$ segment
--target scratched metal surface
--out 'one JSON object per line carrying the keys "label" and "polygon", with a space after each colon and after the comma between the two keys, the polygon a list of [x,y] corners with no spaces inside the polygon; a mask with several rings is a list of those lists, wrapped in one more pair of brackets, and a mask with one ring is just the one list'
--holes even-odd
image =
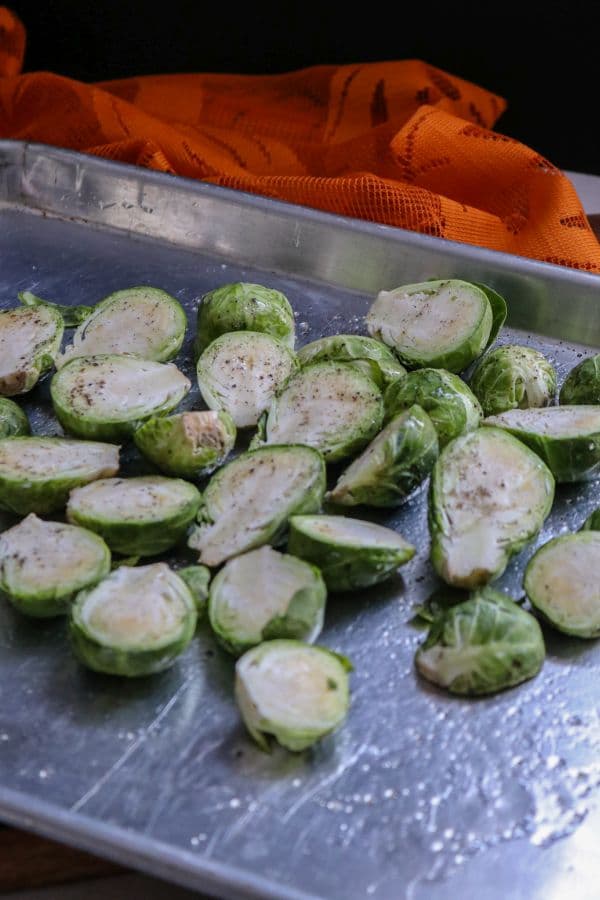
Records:
{"label": "scratched metal surface", "polygon": [[[399,529],[419,550],[400,577],[374,591],[330,597],[322,643],[349,656],[354,664],[352,709],[343,730],[302,755],[260,753],[245,736],[232,697],[233,663],[203,628],[175,666],[163,675],[131,683],[93,675],[78,666],[69,654],[63,622],[29,623],[4,602],[0,606],[0,817],[171,880],[222,897],[447,900],[458,895],[493,900],[559,900],[569,891],[580,900],[598,896],[600,803],[599,645],[546,632],[547,660],[537,679],[491,698],[475,701],[451,698],[416,679],[412,655],[425,633],[412,625],[413,611],[435,584],[429,564],[424,490],[393,515],[377,517]],[[170,178],[63,153],[0,144],[0,306],[14,305],[17,291],[25,288],[62,302],[89,303],[127,284],[150,283],[174,292],[189,313],[191,335],[197,301],[204,291],[230,280],[258,281],[284,290],[296,311],[301,344],[327,333],[359,330],[375,290],[432,274],[470,274],[511,290],[511,317],[523,330],[504,329],[500,341],[520,341],[541,348],[558,367],[560,379],[600,338],[600,283],[592,277],[315,213],[190,184],[179,190],[175,228]],[[562,530],[575,529],[600,501],[600,485],[560,487],[555,507],[538,540],[511,563],[500,585],[520,596],[523,566],[536,546]],[[49,408],[47,379],[24,402],[38,433],[59,433]],[[149,238],[148,215],[162,221],[163,239]],[[189,340],[178,361],[185,372],[192,372]],[[255,221],[263,247],[253,231],[246,240],[239,221]],[[140,462],[129,449],[124,454],[126,469],[134,471]],[[328,259],[314,231],[331,236]],[[195,391],[184,402],[188,408],[199,403]],[[347,260],[363,259],[350,275]],[[380,248],[376,265],[366,251]],[[301,252],[312,246],[315,264]]]}

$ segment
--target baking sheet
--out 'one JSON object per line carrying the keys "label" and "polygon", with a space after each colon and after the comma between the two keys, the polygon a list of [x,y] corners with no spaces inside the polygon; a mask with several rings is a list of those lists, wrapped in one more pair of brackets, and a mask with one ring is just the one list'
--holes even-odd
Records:
{"label": "baking sheet", "polygon": [[[0,605],[0,817],[171,880],[222,897],[445,900],[459,895],[497,900],[597,896],[600,765],[599,645],[545,632],[548,656],[540,676],[525,685],[484,700],[452,699],[416,678],[413,653],[425,634],[411,623],[415,608],[436,584],[429,565],[424,490],[391,515],[368,516],[397,527],[419,552],[390,583],[355,595],[332,595],[321,642],[353,659],[352,708],[345,727],[313,750],[297,756],[278,749],[268,756],[249,743],[232,698],[233,663],[203,628],[175,667],[162,675],[132,683],[95,675],[79,667],[69,654],[62,621],[30,623],[5,604]],[[0,142],[0,305],[14,306],[17,290],[28,290],[66,303],[90,303],[126,285],[146,283],[165,288],[181,300],[193,325],[197,300],[206,290],[231,280],[257,281],[284,290],[296,312],[300,344],[330,333],[359,330],[376,290],[431,276],[459,275],[488,283],[507,294],[512,327],[503,330],[500,341],[520,341],[542,349],[557,365],[560,377],[600,340],[600,281],[594,276],[295,207],[56,150]],[[600,484],[560,486],[554,509],[537,541],[516,557],[498,584],[519,596],[523,567],[536,546],[563,530],[575,529],[600,502]],[[47,379],[27,400],[38,433],[59,433],[49,409]],[[191,327],[178,364],[191,375]],[[124,462],[133,472],[140,461],[128,450]],[[182,406],[199,404],[194,391]]]}

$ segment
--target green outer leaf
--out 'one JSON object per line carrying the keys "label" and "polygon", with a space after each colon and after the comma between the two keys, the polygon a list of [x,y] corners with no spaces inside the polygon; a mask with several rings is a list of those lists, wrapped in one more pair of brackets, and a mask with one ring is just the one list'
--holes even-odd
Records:
{"label": "green outer leaf", "polygon": [[196,357],[215,339],[226,332],[247,330],[267,333],[285,343],[291,350],[295,346],[295,322],[293,310],[285,295],[279,291],[256,284],[240,282],[223,285],[203,296],[198,309],[197,334],[195,344]]}
{"label": "green outer leaf", "polygon": [[560,392],[560,405],[600,405],[600,353],[583,360],[568,373]]}
{"label": "green outer leaf", "polygon": [[377,507],[392,507],[401,504],[411,492],[421,484],[429,474],[439,454],[438,437],[432,421],[424,410],[418,405],[413,406],[396,416],[373,440],[363,452],[341,475],[334,489],[327,495],[329,500],[335,504],[346,506],[362,505]]}
{"label": "green outer leaf", "polygon": [[86,509],[86,497],[96,489],[96,485],[73,492],[69,499],[66,512],[68,521],[86,528],[102,536],[112,551],[124,555],[151,556],[163,553],[185,540],[189,527],[195,519],[201,502],[201,496],[194,484],[178,479],[171,479],[161,476],[140,476],[124,479],[103,479],[101,483],[112,482],[115,493],[119,494],[145,482],[166,484],[171,483],[186,494],[169,514],[151,513],[145,508],[136,520],[134,511],[124,520],[94,511],[93,507]]}
{"label": "green outer leaf", "polygon": [[[110,444],[49,437],[11,437],[0,441],[0,508],[23,516],[33,512],[42,515],[58,511],[64,508],[71,490],[100,478],[115,475],[119,468],[119,447]],[[3,463],[3,451],[8,441],[21,443],[23,460],[25,459],[28,447],[34,445],[40,448],[58,446],[58,442],[68,445],[86,459],[86,450],[95,451],[99,446],[106,449],[106,458],[100,462],[93,458],[86,467],[80,463],[76,470],[65,467],[64,471],[54,472],[49,471],[37,476],[27,469],[26,462],[21,462],[18,468],[8,469]]]}
{"label": "green outer leaf", "polygon": [[380,389],[401,378],[406,374],[406,370],[398,360],[394,353],[382,342],[368,336],[348,334],[341,334],[321,338],[306,345],[298,351],[298,360],[303,367],[318,361],[330,361],[351,363],[359,368],[374,381]]}
{"label": "green outer leaf", "polygon": [[487,297],[491,307],[492,313],[492,325],[486,347],[490,347],[496,338],[507,317],[508,311],[506,300],[497,291],[485,284],[475,282],[471,283],[483,290]]}
{"label": "green outer leaf", "polygon": [[414,404],[418,404],[429,416],[436,430],[441,448],[454,438],[467,431],[476,429],[480,423],[482,412],[478,399],[460,377],[443,369],[426,367],[409,373],[406,377],[390,385],[384,395],[384,403],[387,421]]}
{"label": "green outer leaf", "polygon": [[211,579],[211,572],[206,566],[198,565],[190,565],[177,570],[178,576],[186,583],[194,599],[199,619],[204,618],[207,612],[207,605],[209,593],[209,587]]}
{"label": "green outer leaf", "polygon": [[[525,570],[523,583],[528,599],[543,619],[560,632],[581,638],[590,639],[600,637],[600,601],[597,575],[600,558],[600,534],[595,530],[583,530],[576,533],[559,535],[542,545],[530,559]],[[566,546],[573,552],[575,547],[581,548],[591,546],[590,558],[583,560],[578,556],[577,572],[564,570],[564,561],[558,558],[556,562],[561,580],[559,584],[559,593],[546,582],[548,573],[538,573],[540,562],[544,560],[548,564],[548,555],[552,556]],[[586,598],[584,619],[573,615],[569,607],[581,586],[580,582],[574,590],[570,590],[570,576],[576,578],[581,574],[584,578],[588,575],[591,595]],[[586,564],[591,571],[580,571]]]}
{"label": "green outer leaf", "polygon": [[423,603],[414,610],[416,617],[428,623],[432,623],[446,613],[448,609],[464,601],[469,598],[469,593],[466,589],[458,588],[445,584],[432,592]]}
{"label": "green outer leaf", "polygon": [[0,439],[17,436],[24,436],[30,434],[30,425],[26,414],[17,403],[7,398],[0,397]]}
{"label": "green outer leaf", "polygon": [[13,396],[27,393],[35,386],[42,375],[53,366],[61,345],[64,329],[63,319],[59,312],[50,307],[45,307],[34,310],[22,307],[17,307],[12,309],[0,311],[0,330],[3,321],[9,321],[4,317],[29,318],[33,315],[43,315],[55,326],[51,337],[32,346],[29,361],[24,361],[21,369],[10,374],[6,374],[0,378],[0,394],[7,396]]}
{"label": "green outer leaf", "polygon": [[[480,439],[482,429],[472,432],[468,432],[451,442],[442,452],[433,469],[430,482],[428,520],[431,539],[430,559],[437,573],[444,581],[457,587],[472,589],[481,586],[498,577],[503,573],[510,558],[536,536],[550,512],[554,498],[554,478],[542,460],[527,447],[505,431],[494,429],[494,435],[497,440],[509,438],[522,453],[527,455],[538,471],[545,493],[545,503],[536,516],[528,525],[522,521],[515,523],[518,529],[510,538],[504,537],[497,545],[496,564],[491,571],[485,564],[474,570],[463,580],[455,580],[447,570],[445,542],[452,537],[452,522],[445,502],[443,486],[447,468],[460,466],[461,457],[468,463],[469,444]],[[475,520],[481,526],[487,524],[485,517]],[[510,477],[511,473],[507,472],[507,485],[511,485]]]}
{"label": "green outer leaf", "polygon": [[[350,542],[336,541],[333,536],[326,537],[311,530],[312,516],[295,515],[291,518],[288,542],[288,552],[312,563],[319,568],[329,591],[334,592],[350,591],[378,584],[386,580],[402,565],[409,561],[415,555],[415,548],[407,542],[403,548],[396,545],[398,535],[390,530],[395,540],[388,546],[377,547],[360,545],[358,541]],[[330,516],[332,520],[343,517]]]}
{"label": "green outer leaf", "polygon": [[591,530],[596,531],[600,531],[600,507],[596,509],[588,516],[579,530],[582,531],[586,531]]}
{"label": "green outer leaf", "polygon": [[553,401],[557,384],[556,372],[551,364],[539,351],[529,347],[516,345],[503,345],[487,353],[477,366],[471,378],[471,388],[481,403],[485,416],[494,415],[515,408],[545,407]]}
{"label": "green outer leaf", "polygon": [[[141,424],[154,417],[168,414],[176,408],[191,388],[190,381],[181,374],[180,385],[166,392],[161,402],[153,405],[142,399],[139,406],[126,413],[117,400],[114,408],[117,415],[121,410],[121,415],[110,420],[100,418],[94,411],[92,396],[89,411],[84,414],[74,410],[70,401],[71,379],[75,379],[79,373],[93,372],[99,365],[109,363],[115,367],[133,366],[137,362],[141,368],[146,368],[146,378],[150,383],[153,371],[159,371],[158,367],[171,366],[173,370],[179,372],[172,363],[163,363],[125,354],[106,354],[91,357],[77,356],[68,362],[53,375],[50,386],[51,400],[56,417],[66,431],[78,437],[107,441],[124,441],[132,437]],[[106,391],[110,391],[110,383],[107,379]]]}
{"label": "green outer leaf", "polygon": [[224,411],[188,411],[170,416],[159,416],[149,419],[134,432],[133,441],[142,454],[164,473],[171,476],[194,479],[210,474],[223,463],[234,447],[237,430],[229,414]]}
{"label": "green outer leaf", "polygon": [[94,311],[94,307],[82,305],[65,305],[42,299],[29,291],[23,291],[18,293],[18,299],[24,306],[31,307],[37,307],[39,306],[50,307],[57,311],[62,317],[65,327],[74,327],[79,325],[85,321],[90,315]]}
{"label": "green outer leaf", "polygon": [[415,657],[416,667],[422,676],[456,694],[465,695],[489,694],[518,684],[535,676],[541,669],[545,656],[545,648],[541,629],[535,618],[501,593],[488,587],[471,594],[471,598],[452,607],[435,620],[423,645],[418,649]]}

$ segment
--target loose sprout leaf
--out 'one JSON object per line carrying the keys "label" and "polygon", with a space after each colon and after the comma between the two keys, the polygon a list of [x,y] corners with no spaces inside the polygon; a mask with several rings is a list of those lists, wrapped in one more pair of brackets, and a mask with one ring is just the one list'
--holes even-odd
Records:
{"label": "loose sprout leaf", "polygon": [[497,291],[485,284],[474,282],[472,283],[481,289],[486,294],[492,310],[492,325],[486,346],[489,347],[497,337],[500,330],[506,320],[508,312],[506,300]]}
{"label": "loose sprout leaf", "polygon": [[249,331],[266,333],[281,341],[288,347],[293,350],[295,342],[295,322],[293,310],[285,295],[277,290],[253,283],[238,282],[223,285],[205,294],[201,300],[198,310],[195,348],[197,356],[213,341],[224,333],[238,331]]}
{"label": "loose sprout leaf", "polygon": [[75,327],[85,321],[93,311],[94,307],[83,305],[68,305],[60,304],[40,298],[29,291],[18,292],[18,299],[24,306],[31,307],[40,307],[38,306],[50,307],[57,311],[62,316],[63,322],[65,327]]}
{"label": "loose sprout leaf", "polygon": [[486,416],[498,414],[511,409],[518,408],[522,409],[544,407],[553,402],[557,385],[556,373],[551,363],[537,349],[516,345],[504,345],[491,351],[480,361],[471,378],[471,388],[479,400]]}
{"label": "loose sprout leaf", "polygon": [[0,311],[0,395],[13,396],[26,393],[32,389],[44,373],[53,366],[60,347],[64,328],[63,320],[59,312],[49,307],[40,307],[34,308],[18,307],[13,309]]}
{"label": "loose sprout leaf", "polygon": [[204,616],[207,610],[207,604],[209,593],[209,587],[211,579],[211,572],[207,567],[200,565],[190,565],[177,570],[177,574],[186,583],[194,599],[199,618]]}
{"label": "loose sprout leaf", "polygon": [[441,616],[445,614],[448,609],[469,598],[469,593],[464,589],[455,588],[449,585],[444,585],[432,592],[422,605],[415,608],[415,617],[421,619],[426,622],[432,623]]}
{"label": "loose sprout leaf", "polygon": [[30,425],[26,414],[17,403],[7,398],[0,397],[0,439],[16,436],[30,435]]}
{"label": "loose sprout leaf", "polygon": [[330,361],[351,363],[364,371],[382,389],[387,385],[404,376],[406,371],[392,351],[380,341],[362,335],[340,334],[321,338],[302,347],[298,352],[298,360],[303,367],[319,361]]}
{"label": "loose sprout leaf", "polygon": [[192,479],[207,475],[224,463],[235,444],[237,430],[230,415],[223,411],[204,410],[200,411],[188,411],[173,415],[153,417],[138,428],[133,435],[135,444],[142,454],[164,473],[172,476]]}
{"label": "loose sprout leaf", "polygon": [[595,405],[600,404],[600,353],[583,360],[568,373],[560,392],[560,405]]}

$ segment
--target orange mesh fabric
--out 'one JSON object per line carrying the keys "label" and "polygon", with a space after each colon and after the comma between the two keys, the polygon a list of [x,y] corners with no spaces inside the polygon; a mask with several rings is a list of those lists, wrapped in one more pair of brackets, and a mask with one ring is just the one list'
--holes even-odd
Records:
{"label": "orange mesh fabric", "polygon": [[558,169],[527,146],[490,130],[505,107],[504,100],[475,85],[415,60],[338,66],[320,66],[281,75],[253,76],[198,74],[147,77],[89,85],[48,73],[20,74],[26,33],[15,15],[0,6],[0,136],[60,146],[346,215],[600,273],[600,246],[590,228],[572,184]]}

